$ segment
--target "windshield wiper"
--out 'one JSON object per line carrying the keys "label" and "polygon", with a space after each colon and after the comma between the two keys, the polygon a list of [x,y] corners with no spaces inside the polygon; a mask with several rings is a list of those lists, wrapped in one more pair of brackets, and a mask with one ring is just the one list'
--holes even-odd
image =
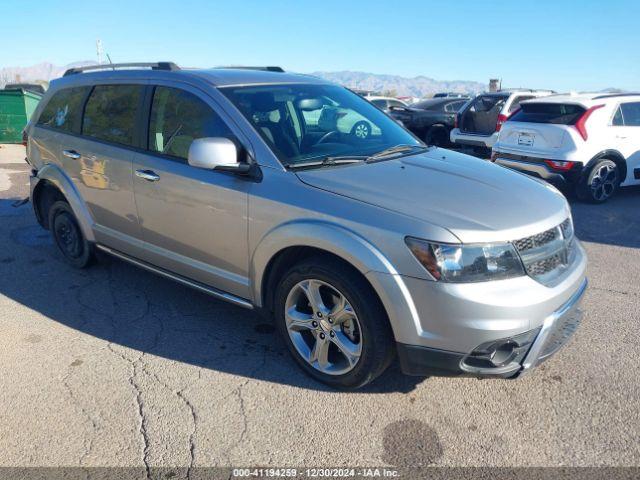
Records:
{"label": "windshield wiper", "polygon": [[298,169],[329,166],[364,162],[370,157],[358,155],[346,155],[344,156],[328,156],[321,160],[289,164],[287,168],[294,169]]}
{"label": "windshield wiper", "polygon": [[421,151],[429,148],[423,145],[400,144],[395,146],[385,149],[373,155],[369,156],[366,160],[368,163],[378,161],[394,155],[407,153],[412,152],[417,149]]}

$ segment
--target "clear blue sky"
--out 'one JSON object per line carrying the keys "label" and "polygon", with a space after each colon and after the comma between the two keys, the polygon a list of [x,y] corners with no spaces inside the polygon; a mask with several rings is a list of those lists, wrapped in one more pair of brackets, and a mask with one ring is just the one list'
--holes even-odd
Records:
{"label": "clear blue sky", "polygon": [[39,1],[3,0],[1,27],[3,43],[0,53],[0,66],[26,66],[45,61],[60,65],[80,60],[95,60],[95,39],[100,38],[114,62],[162,60],[172,60],[184,66],[202,67],[229,64],[275,64],[298,72],[352,70],[408,76],[425,75],[441,80],[474,80],[487,83],[489,77],[502,77],[504,86],[526,86],[564,90],[585,90],[612,87],[640,90],[640,0],[446,1],[441,0],[349,1],[322,0],[308,1],[245,0],[225,1],[185,0]]}

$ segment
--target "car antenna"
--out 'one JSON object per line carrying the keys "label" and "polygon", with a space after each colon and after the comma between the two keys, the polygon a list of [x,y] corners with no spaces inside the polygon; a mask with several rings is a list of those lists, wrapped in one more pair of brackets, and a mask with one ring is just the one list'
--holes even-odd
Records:
{"label": "car antenna", "polygon": [[[109,54],[107,52],[106,56],[109,62],[109,64],[113,66],[113,63],[111,59]],[[113,68],[114,71],[115,69],[115,67],[111,67]]]}

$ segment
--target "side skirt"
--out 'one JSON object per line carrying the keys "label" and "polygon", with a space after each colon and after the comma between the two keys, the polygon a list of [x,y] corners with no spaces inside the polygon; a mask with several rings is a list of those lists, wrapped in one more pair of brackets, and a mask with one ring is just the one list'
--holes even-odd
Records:
{"label": "side skirt", "polygon": [[100,250],[127,262],[154,273],[200,291],[217,298],[234,304],[247,309],[254,309],[252,303],[245,299],[203,284],[198,282],[170,272],[129,256],[125,254],[100,244],[96,244],[95,247]]}

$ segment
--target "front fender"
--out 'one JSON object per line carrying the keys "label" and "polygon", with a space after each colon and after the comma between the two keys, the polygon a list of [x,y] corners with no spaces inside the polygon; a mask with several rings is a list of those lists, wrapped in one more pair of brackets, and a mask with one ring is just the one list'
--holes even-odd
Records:
{"label": "front fender", "polygon": [[40,183],[46,181],[54,185],[65,197],[78,221],[80,227],[87,241],[91,242],[95,241],[93,230],[94,221],[86,204],[82,199],[74,184],[61,168],[54,164],[47,164],[38,171],[36,176],[31,176],[31,199],[35,209],[34,194]]}
{"label": "front fender", "polygon": [[263,307],[263,281],[269,263],[278,253],[287,248],[299,246],[314,247],[331,253],[343,259],[362,273],[367,279],[381,300],[388,315],[396,340],[401,339],[407,343],[422,333],[418,314],[412,297],[404,282],[403,278],[384,254],[364,237],[342,226],[328,222],[313,220],[304,220],[283,224],[268,232],[257,245],[251,258],[250,273],[252,282],[254,304],[259,307]]}
{"label": "front fender", "polygon": [[360,235],[342,226],[328,222],[309,219],[285,223],[271,230],[265,234],[253,251],[250,266],[250,275],[252,280],[254,301],[258,306],[262,306],[262,286],[266,270],[269,263],[277,254],[286,248],[300,246],[317,248],[331,253],[343,259],[357,269],[364,275],[371,271],[396,274],[395,268],[382,252]]}

